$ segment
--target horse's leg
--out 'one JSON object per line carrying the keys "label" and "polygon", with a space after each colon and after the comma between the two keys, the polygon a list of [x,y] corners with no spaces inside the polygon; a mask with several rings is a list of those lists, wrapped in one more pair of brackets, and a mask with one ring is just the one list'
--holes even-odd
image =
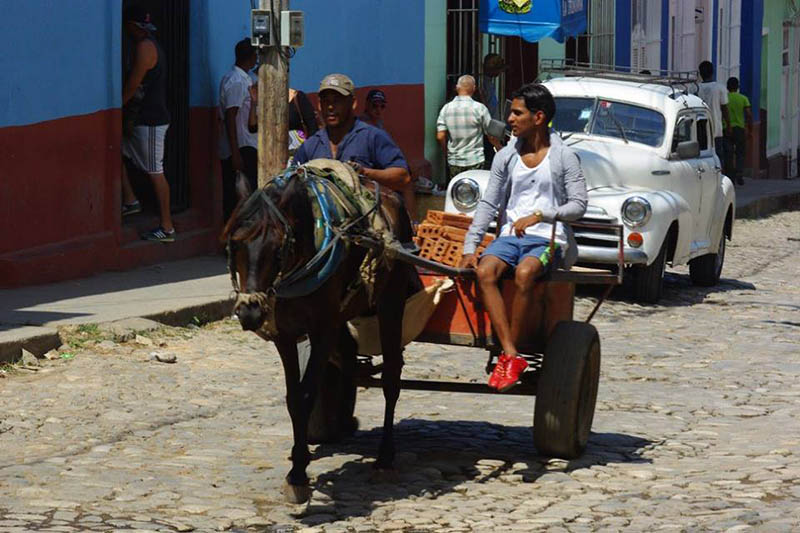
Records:
{"label": "horse's leg", "polygon": [[356,397],[355,375],[356,371],[357,344],[345,324],[341,329],[337,348],[339,352],[341,368],[340,400],[338,421],[339,420],[341,436],[345,437],[353,434],[358,428],[358,421],[354,416]]}
{"label": "horse's leg", "polygon": [[391,275],[389,282],[380,297],[378,308],[379,328],[383,357],[383,367],[382,376],[385,407],[383,431],[377,461],[375,466],[379,469],[392,469],[395,452],[393,440],[393,431],[394,413],[400,390],[400,380],[403,363],[402,334],[402,321],[397,318],[403,316],[405,302],[406,288],[404,273],[401,266],[397,265]]}
{"label": "horse's leg", "polygon": [[310,454],[308,450],[307,439],[308,412],[304,407],[304,387],[300,380],[300,372],[297,347],[295,340],[279,337],[275,342],[283,364],[286,386],[286,402],[292,424],[294,441],[291,454],[292,468],[287,476],[284,490],[287,500],[293,503],[303,503],[310,498],[311,490],[306,472],[306,468],[310,460]]}

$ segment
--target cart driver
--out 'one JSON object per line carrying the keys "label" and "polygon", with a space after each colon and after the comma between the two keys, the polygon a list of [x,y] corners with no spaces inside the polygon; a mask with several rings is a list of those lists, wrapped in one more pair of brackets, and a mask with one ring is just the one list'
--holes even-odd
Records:
{"label": "cart driver", "polygon": [[[548,271],[554,261],[562,260],[567,268],[577,260],[577,245],[569,227],[558,221],[575,221],[584,215],[587,203],[586,185],[579,160],[574,151],[564,143],[558,134],[550,132],[548,126],[555,113],[555,101],[548,89],[541,84],[531,83],[520,88],[513,95],[509,124],[515,137],[494,158],[486,191],[479,203],[472,223],[465,239],[460,268],[476,268],[481,297],[486,308],[502,350],[488,384],[500,392],[505,392],[515,385],[528,364],[518,353],[516,345],[524,324],[534,281]],[[509,268],[514,269],[515,291],[510,320],[497,282]],[[496,212],[498,216],[498,236],[486,249],[479,261],[475,252]],[[553,223],[556,223],[554,251],[551,258],[550,245]]]}

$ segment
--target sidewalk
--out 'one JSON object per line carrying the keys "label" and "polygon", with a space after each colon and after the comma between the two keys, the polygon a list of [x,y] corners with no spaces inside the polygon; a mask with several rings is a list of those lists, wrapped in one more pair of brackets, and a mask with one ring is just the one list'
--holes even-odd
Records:
{"label": "sidewalk", "polygon": [[[135,317],[147,318],[169,325],[184,325],[196,319],[203,321],[216,320],[231,314],[231,287],[224,256],[201,256],[195,258],[146,267],[125,272],[110,272],[82,279],[45,285],[0,291],[0,363],[15,361],[24,348],[39,356],[61,344],[57,327],[67,325],[108,322]],[[746,185],[737,189],[737,218],[758,218],[780,210],[800,207],[800,180],[747,180]]]}

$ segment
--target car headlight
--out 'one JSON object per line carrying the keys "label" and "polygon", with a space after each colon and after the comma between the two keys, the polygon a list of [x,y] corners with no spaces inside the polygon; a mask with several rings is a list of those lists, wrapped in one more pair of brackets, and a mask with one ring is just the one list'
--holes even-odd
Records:
{"label": "car headlight", "polygon": [[468,211],[474,208],[480,199],[480,189],[478,183],[474,180],[470,178],[460,178],[451,189],[451,196],[453,201],[457,208]]}
{"label": "car headlight", "polygon": [[652,209],[650,203],[642,197],[635,196],[627,199],[623,204],[621,210],[622,219],[625,224],[631,227],[637,227],[645,225],[649,220],[652,214]]}

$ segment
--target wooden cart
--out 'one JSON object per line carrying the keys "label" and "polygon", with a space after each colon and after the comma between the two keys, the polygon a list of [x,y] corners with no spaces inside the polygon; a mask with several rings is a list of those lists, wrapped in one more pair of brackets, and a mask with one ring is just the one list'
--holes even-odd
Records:
{"label": "wooden cart", "polygon": [[[601,353],[598,332],[589,322],[613,287],[622,283],[623,265],[623,229],[621,225],[578,223],[570,223],[573,227],[612,230],[618,238],[618,264],[612,269],[592,269],[576,267],[570,270],[554,269],[536,284],[534,303],[529,312],[528,328],[519,350],[530,364],[517,386],[504,394],[536,396],[533,425],[534,443],[539,454],[570,459],[581,455],[587,443],[594,413],[599,377]],[[445,276],[455,280],[455,290],[446,293],[416,341],[452,345],[486,348],[488,354],[485,372],[490,373],[501,350],[494,340],[488,315],[479,298],[474,270],[449,267],[420,257],[410,252],[396,251],[395,258],[415,264],[426,287]],[[403,389],[416,390],[499,394],[484,383],[403,379],[400,384]],[[573,310],[576,284],[607,285],[606,289],[587,318],[582,321],[575,320]],[[381,364],[375,365],[371,357],[358,357],[356,385],[364,387],[381,387]],[[506,302],[510,302],[515,288],[511,279],[501,281]]]}

